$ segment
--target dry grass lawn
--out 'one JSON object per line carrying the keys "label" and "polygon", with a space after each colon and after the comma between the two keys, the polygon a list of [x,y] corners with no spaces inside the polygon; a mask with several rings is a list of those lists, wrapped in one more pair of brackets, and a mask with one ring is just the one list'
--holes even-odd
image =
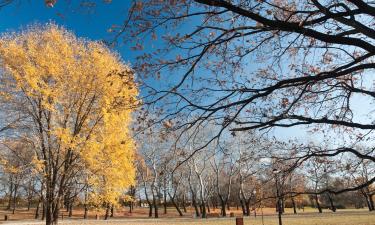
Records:
{"label": "dry grass lawn", "polygon": [[[297,215],[289,214],[283,215],[283,224],[286,225],[375,225],[375,212],[369,212],[365,210],[340,210],[339,212],[333,213],[327,211],[322,214],[317,213],[311,210],[305,210],[305,212],[301,212]],[[63,224],[76,225],[98,225],[102,224],[125,225],[235,225],[235,218],[220,218],[198,219],[193,219],[186,216],[185,218],[168,217],[157,219],[153,219],[138,217],[137,218],[126,216],[118,217],[107,221],[101,220],[83,220],[78,218],[66,219],[66,218],[58,224],[65,225]],[[244,225],[278,225],[277,217],[272,212],[272,210],[266,210],[266,215],[262,217],[259,213],[255,219],[253,214],[250,218],[244,218]],[[4,222],[0,222],[4,224],[35,225],[42,225],[43,221],[37,221],[26,218],[17,218],[12,221]],[[1,212],[2,215],[5,212]]]}

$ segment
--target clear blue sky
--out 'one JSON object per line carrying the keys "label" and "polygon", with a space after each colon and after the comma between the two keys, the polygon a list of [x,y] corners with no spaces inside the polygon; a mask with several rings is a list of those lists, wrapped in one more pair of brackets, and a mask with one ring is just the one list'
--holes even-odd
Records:
{"label": "clear blue sky", "polygon": [[[70,0],[58,0],[56,5],[52,8],[46,7],[43,0],[31,0],[29,1],[23,0],[21,1],[16,1],[0,10],[0,33],[7,31],[15,30],[33,23],[45,23],[51,21],[63,25],[68,29],[73,31],[77,36],[84,37],[94,40],[101,40],[103,39],[110,40],[111,34],[106,31],[114,24],[121,24],[126,17],[127,11],[130,5],[131,1],[121,0],[113,0],[111,4],[107,4],[102,0],[91,1],[96,3],[96,7],[90,7],[86,5],[85,8],[79,5],[84,1]],[[133,61],[132,53],[127,46],[123,46],[117,49],[121,54],[125,61]]]}

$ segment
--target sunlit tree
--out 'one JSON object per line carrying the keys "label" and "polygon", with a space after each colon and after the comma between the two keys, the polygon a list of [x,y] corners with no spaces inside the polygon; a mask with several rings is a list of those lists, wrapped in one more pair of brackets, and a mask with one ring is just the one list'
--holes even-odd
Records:
{"label": "sunlit tree", "polygon": [[117,201],[119,193],[132,184],[134,179],[133,158],[134,146],[129,126],[132,121],[132,113],[136,107],[138,90],[134,80],[134,75],[131,69],[120,59],[118,55],[112,52],[101,43],[78,38],[72,33],[54,24],[32,26],[20,32],[4,34],[0,39],[0,58],[2,70],[1,76],[0,89],[3,104],[17,113],[22,114],[24,119],[18,122],[24,124],[24,129],[16,130],[17,134],[31,138],[35,146],[34,153],[37,160],[42,166],[42,172],[44,176],[46,207],[46,224],[57,224],[63,196],[68,183],[79,175],[84,179],[83,173],[90,177],[90,182],[94,195],[107,204],[112,204]]}

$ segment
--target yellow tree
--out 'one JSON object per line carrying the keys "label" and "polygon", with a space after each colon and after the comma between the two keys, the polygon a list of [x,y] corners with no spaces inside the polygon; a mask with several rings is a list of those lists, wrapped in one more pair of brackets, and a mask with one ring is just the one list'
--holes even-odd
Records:
{"label": "yellow tree", "polygon": [[32,26],[21,32],[2,35],[0,39],[0,61],[2,69],[0,88],[2,102],[24,116],[22,121],[27,129],[16,131],[35,140],[35,156],[42,165],[46,194],[46,224],[57,224],[62,198],[69,182],[84,172],[90,176],[93,189],[97,193],[103,194],[103,201],[110,203],[116,200],[118,194],[133,183],[134,177],[133,154],[135,148],[128,125],[132,122],[132,113],[136,107],[138,90],[134,78],[134,73],[116,54],[100,43],[78,38],[72,33],[54,24]]}

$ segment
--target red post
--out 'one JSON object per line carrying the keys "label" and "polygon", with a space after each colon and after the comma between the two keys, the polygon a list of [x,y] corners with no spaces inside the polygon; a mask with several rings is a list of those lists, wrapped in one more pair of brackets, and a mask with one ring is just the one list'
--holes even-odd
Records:
{"label": "red post", "polygon": [[237,217],[236,220],[236,225],[244,225],[243,218],[241,217]]}

